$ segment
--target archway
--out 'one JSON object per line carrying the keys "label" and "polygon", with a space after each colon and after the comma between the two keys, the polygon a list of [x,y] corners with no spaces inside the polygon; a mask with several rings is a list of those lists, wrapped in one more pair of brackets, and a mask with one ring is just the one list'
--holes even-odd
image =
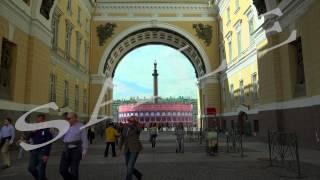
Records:
{"label": "archway", "polygon": [[[211,52],[210,47],[203,44],[197,36],[191,33],[190,29],[185,29],[171,23],[155,21],[136,23],[121,30],[116,32],[116,36],[112,36],[103,48],[97,47],[99,56],[95,55],[94,57],[100,58],[95,66],[96,68],[96,73],[91,76],[92,81],[90,93],[90,105],[92,109],[91,102],[95,103],[97,98],[97,94],[102,86],[101,86],[106,79],[113,78],[115,70],[118,64],[125,55],[137,48],[145,45],[154,44],[159,44],[169,46],[177,50],[180,50],[188,59],[194,67],[196,76],[198,78],[203,76],[207,73],[211,72],[213,68],[216,68],[218,60],[218,53],[214,48]],[[215,76],[214,76],[198,81],[198,114],[197,118],[198,127],[203,127],[201,119],[205,114],[208,107],[215,107],[219,113],[220,105],[220,90],[218,78]],[[105,99],[109,101],[113,101],[113,90],[109,90],[105,95]],[[101,114],[111,115],[112,107],[108,105]],[[101,22],[94,25],[98,27],[101,23]],[[216,47],[214,43],[211,47]]]}

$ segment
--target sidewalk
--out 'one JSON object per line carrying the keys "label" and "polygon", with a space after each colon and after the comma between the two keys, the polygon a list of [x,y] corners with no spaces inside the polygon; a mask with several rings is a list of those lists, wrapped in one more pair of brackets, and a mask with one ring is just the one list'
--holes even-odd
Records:
{"label": "sidewalk", "polygon": [[[309,163],[315,165],[320,166],[320,152],[319,150],[303,148],[299,148],[299,151],[300,161],[305,163]],[[268,154],[268,144],[255,139],[254,137],[244,137],[244,147],[247,148],[262,152],[267,152]]]}
{"label": "sidewalk", "polygon": [[[265,144],[251,141],[245,145],[245,157],[242,158],[239,153],[227,153],[223,150],[226,146],[221,146],[221,152],[216,156],[210,156],[205,153],[205,143],[199,146],[199,142],[190,142],[186,137],[185,146],[185,154],[175,154],[175,138],[172,134],[160,133],[157,142],[156,149],[152,149],[150,143],[148,142],[149,138],[148,133],[143,133],[141,136],[144,148],[139,157],[137,163],[137,168],[143,172],[144,176],[144,180],[234,180],[260,180],[295,179],[296,174],[288,171],[282,168],[270,168],[267,160],[260,160],[269,156],[265,148]],[[114,158],[104,158],[103,155],[105,145],[100,139],[90,146],[86,159],[80,163],[80,180],[100,180],[104,179],[113,180],[125,180],[125,171],[124,156],[121,154]],[[27,171],[28,159],[26,156],[23,161],[15,161],[12,168],[0,172],[0,179],[11,180],[32,179],[30,175]],[[62,180],[59,171],[59,165],[61,150],[61,144],[54,144],[47,168],[47,175],[50,180]],[[320,179],[320,167],[312,164],[303,164],[304,171],[306,175],[304,179],[311,180]]]}

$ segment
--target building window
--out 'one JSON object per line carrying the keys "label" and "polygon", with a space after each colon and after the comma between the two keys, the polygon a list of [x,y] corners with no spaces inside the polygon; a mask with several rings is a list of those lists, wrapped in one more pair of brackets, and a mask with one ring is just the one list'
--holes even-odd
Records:
{"label": "building window", "polygon": [[70,58],[71,41],[72,33],[73,26],[69,20],[66,20],[66,41],[65,45],[66,43],[65,48],[65,58],[68,60],[70,60],[71,56]]}
{"label": "building window", "polygon": [[79,26],[81,26],[81,9],[82,8],[78,7],[78,11],[77,20]]}
{"label": "building window", "polygon": [[240,8],[240,4],[239,0],[235,0],[235,13],[237,13],[238,12]]}
{"label": "building window", "polygon": [[50,74],[49,87],[50,85],[49,90],[50,90],[49,95],[49,102],[56,102],[56,75],[52,73]]}
{"label": "building window", "polygon": [[250,17],[248,22],[249,28],[249,37],[251,39],[249,39],[251,43],[253,41],[253,37],[254,27],[254,18],[252,17]]}
{"label": "building window", "polygon": [[52,48],[53,50],[57,50],[58,42],[58,33],[59,35],[58,30],[59,30],[58,26],[59,22],[58,19],[54,18],[53,17],[52,24],[52,30],[53,34],[52,41]]}
{"label": "building window", "polygon": [[72,15],[72,0],[68,0],[67,5],[67,11],[70,16]]}
{"label": "building window", "polygon": [[64,107],[69,105],[69,85],[68,81],[64,81]]}
{"label": "building window", "polygon": [[232,107],[234,104],[234,86],[232,83],[230,86],[230,103]]}
{"label": "building window", "polygon": [[85,40],[84,47],[85,45],[84,49],[85,47],[84,52],[84,62],[85,70],[88,71],[89,66],[88,66],[89,52],[89,47],[87,42]]}
{"label": "building window", "polygon": [[291,47],[293,48],[293,52],[294,56],[292,56],[295,60],[293,65],[293,69],[295,69],[295,77],[293,77],[295,80],[295,88],[294,96],[297,97],[305,96],[306,94],[305,80],[304,63],[303,55],[302,42],[301,38],[298,38],[297,40],[291,43]]}
{"label": "building window", "polygon": [[79,110],[79,98],[80,94],[79,89],[79,85],[75,85],[75,112],[78,112]]}
{"label": "building window", "polygon": [[227,24],[229,24],[231,22],[230,11],[230,7],[228,7],[227,10],[227,22],[228,20]]}
{"label": "building window", "polygon": [[223,99],[222,100],[225,107],[227,105],[226,102],[227,104],[226,99],[226,92],[225,81],[223,81],[222,86],[222,92],[223,94],[222,95]]}
{"label": "building window", "polygon": [[229,62],[232,63],[233,61],[233,57],[232,50],[233,52],[232,47],[232,37],[230,34],[228,38],[227,37],[228,41],[228,45],[229,57]]}
{"label": "building window", "polygon": [[40,9],[40,14],[47,19],[51,18],[49,17],[50,15],[50,11],[54,3],[54,0],[45,0],[47,1],[42,1],[42,3]]}
{"label": "building window", "polygon": [[89,19],[86,18],[86,32],[88,33],[90,30],[90,24]]}
{"label": "building window", "polygon": [[258,84],[257,73],[253,73],[255,74],[252,74],[252,94],[253,102],[257,102],[256,101],[258,98]]}
{"label": "building window", "polygon": [[237,29],[237,43],[238,55],[238,59],[241,55],[242,51],[242,35],[241,24],[239,24],[239,27]]}
{"label": "building window", "polygon": [[1,56],[0,67],[0,98],[3,99],[9,99],[10,97],[11,91],[10,87],[11,73],[11,66],[13,62],[14,54],[13,54],[15,50],[16,45],[12,43],[8,40],[7,39],[3,39],[2,44]]}
{"label": "building window", "polygon": [[244,95],[244,84],[243,80],[240,80],[239,86],[240,92],[240,104],[244,104],[244,100],[245,96]]}
{"label": "building window", "polygon": [[81,33],[77,31],[77,37],[76,52],[76,61],[78,66],[79,66],[81,61],[80,60],[80,51],[81,45],[82,37]]}
{"label": "building window", "polygon": [[88,107],[88,96],[87,92],[88,94],[87,89],[84,89],[83,92],[83,112],[85,113],[89,112],[87,111]]}
{"label": "building window", "polygon": [[265,0],[253,0],[253,4],[254,4],[258,12],[258,16],[259,15],[263,14],[267,12],[267,8],[266,5]]}
{"label": "building window", "polygon": [[57,8],[56,7],[53,14],[52,25],[52,30],[53,34],[52,41],[52,48],[53,50],[57,50],[58,48],[58,43],[59,27],[59,23],[60,17],[62,14],[61,10],[60,10]]}

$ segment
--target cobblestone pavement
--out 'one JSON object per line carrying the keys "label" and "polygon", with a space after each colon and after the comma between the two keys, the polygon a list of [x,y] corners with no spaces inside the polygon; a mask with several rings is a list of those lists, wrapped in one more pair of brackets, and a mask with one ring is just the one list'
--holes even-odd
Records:
{"label": "cobblestone pavement", "polygon": [[[152,149],[148,141],[148,135],[144,132],[142,139],[144,145],[144,149],[139,157],[137,164],[137,168],[144,173],[143,180],[226,180],[230,179],[245,180],[268,179],[272,180],[277,179],[296,179],[296,174],[284,168],[269,167],[267,151],[261,150],[264,148],[245,148],[245,155],[242,159],[238,153],[226,153],[223,142],[221,145],[219,156],[210,156],[205,153],[205,147],[197,142],[192,142],[187,139],[185,145],[185,154],[175,154],[175,140],[173,135],[163,133],[159,135],[158,142],[156,149]],[[123,180],[125,172],[124,159],[122,155],[112,158],[103,158],[104,147],[105,148],[102,141],[90,146],[89,153],[86,159],[81,162],[80,172],[81,180],[99,180],[103,179],[114,180]],[[0,179],[11,180],[32,179],[27,170],[28,157],[26,157],[22,161],[14,161],[12,168],[0,171]],[[61,150],[61,145],[58,143],[53,146],[53,150],[48,164],[47,173],[49,180],[60,180],[62,179],[58,172],[59,162]],[[320,166],[310,164],[302,163],[303,179],[320,179]]]}

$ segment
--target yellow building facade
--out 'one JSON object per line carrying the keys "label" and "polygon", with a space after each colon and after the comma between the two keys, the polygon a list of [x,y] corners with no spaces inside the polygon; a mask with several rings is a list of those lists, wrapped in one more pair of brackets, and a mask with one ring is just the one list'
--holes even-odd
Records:
{"label": "yellow building facade", "polygon": [[[316,44],[319,34],[320,25],[315,19],[319,16],[320,2],[313,0],[284,1],[274,0],[175,0],[174,2],[166,0],[123,0],[119,1],[107,0],[13,0],[11,1],[0,1],[0,53],[1,57],[0,86],[0,117],[10,116],[17,118],[23,113],[39,105],[54,102],[61,108],[57,111],[51,110],[40,110],[54,117],[58,116],[67,111],[76,111],[83,120],[88,120],[95,106],[103,85],[109,78],[113,78],[118,64],[126,54],[138,47],[149,44],[163,44],[180,50],[191,62],[199,79],[198,104],[199,119],[198,127],[202,129],[208,127],[210,119],[206,117],[208,108],[215,108],[220,129],[237,128],[239,112],[246,112],[248,116],[247,124],[251,125],[251,131],[264,138],[269,130],[297,131],[302,140],[313,139],[319,128],[320,84],[318,80],[320,63]],[[112,115],[111,104],[100,108],[100,115]],[[112,100],[113,91],[110,89],[103,94],[105,101]],[[277,32],[269,31],[273,24],[277,25]],[[220,72],[205,76],[220,68]],[[286,41],[292,34],[296,37]],[[313,145],[314,141],[305,144]],[[222,66],[226,61],[227,67]]]}
{"label": "yellow building facade", "polygon": [[[93,7],[93,2],[87,1],[69,1],[61,0],[44,2],[33,0],[19,1],[1,1],[1,31],[0,31],[2,50],[1,52],[2,56],[2,87],[1,107],[5,116],[12,114],[15,118],[21,113],[29,110],[41,104],[45,104],[49,102],[56,102],[59,107],[61,107],[60,112],[45,110],[42,111],[58,116],[62,111],[75,110],[81,116],[87,116],[89,112],[88,108],[89,88],[89,66],[90,26]],[[8,76],[3,72],[9,72]]]}

